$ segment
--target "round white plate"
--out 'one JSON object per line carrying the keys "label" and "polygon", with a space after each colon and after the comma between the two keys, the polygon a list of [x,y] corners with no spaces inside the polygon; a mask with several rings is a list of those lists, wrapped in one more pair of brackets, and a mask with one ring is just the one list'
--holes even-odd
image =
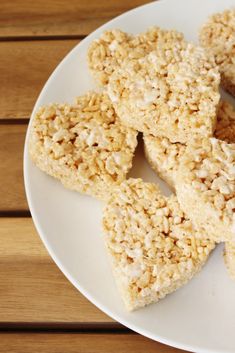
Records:
{"label": "round white plate", "polygon": [[[77,289],[81,292],[93,303],[111,317],[135,331],[148,337],[166,344],[196,352],[235,353],[235,283],[229,279],[224,266],[222,256],[222,247],[218,247],[211,256],[203,271],[188,284],[158,303],[132,313],[126,312],[115,286],[102,239],[101,218],[103,205],[96,200],[65,189],[57,181],[43,173],[32,164],[28,154],[28,133],[25,144],[24,167],[25,184],[29,205],[35,225],[44,243],[55,262]],[[132,33],[136,33],[146,30],[149,26],[157,25],[167,29],[176,29],[183,32],[188,40],[196,41],[199,28],[210,14],[235,5],[235,0],[162,0],[138,8],[122,15],[106,24],[90,35],[72,50],[60,64],[48,80],[39,97],[33,112],[40,106],[52,102],[59,102],[72,101],[74,97],[94,87],[86,63],[86,55],[89,44],[105,30],[111,28],[118,28]],[[142,154],[141,146],[139,146],[131,175],[135,177],[141,177],[146,181],[159,182],[159,180],[147,165]],[[167,186],[160,182],[162,187],[164,192],[169,193]]]}

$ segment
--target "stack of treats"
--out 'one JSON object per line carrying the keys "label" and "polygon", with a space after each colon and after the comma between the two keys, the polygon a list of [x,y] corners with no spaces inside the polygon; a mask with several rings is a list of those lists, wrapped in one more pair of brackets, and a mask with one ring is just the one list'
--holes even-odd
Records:
{"label": "stack of treats", "polygon": [[[104,201],[103,220],[104,238],[117,286],[127,309],[134,310],[157,301],[187,283],[203,266],[217,243],[225,242],[224,260],[230,275],[235,280],[235,112],[231,104],[221,99],[219,91],[220,83],[230,94],[235,94],[235,63],[233,57],[235,45],[235,10],[228,10],[210,18],[200,31],[200,47],[187,42],[182,34],[174,30],[166,30],[156,27],[136,36],[117,30],[106,31],[90,45],[88,52],[88,65],[101,93],[91,92],[77,98],[73,104],[53,104],[40,108],[33,118],[29,146],[30,155],[37,166],[46,173],[60,180],[64,186],[76,191],[87,194]],[[145,182],[141,179],[128,178],[137,145],[137,134],[142,133],[146,158],[153,169],[174,191],[170,198],[163,195],[158,185]]]}

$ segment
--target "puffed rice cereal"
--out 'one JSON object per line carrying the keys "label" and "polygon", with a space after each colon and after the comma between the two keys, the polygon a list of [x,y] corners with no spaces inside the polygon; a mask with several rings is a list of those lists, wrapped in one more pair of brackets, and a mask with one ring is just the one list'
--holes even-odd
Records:
{"label": "puffed rice cereal", "polygon": [[175,184],[176,174],[178,170],[179,166],[180,160],[185,151],[186,145],[179,143],[172,143],[168,138],[156,137],[149,135],[144,135],[144,146],[145,156],[148,162],[152,168],[158,175],[161,178],[174,190],[175,188]]}
{"label": "puffed rice cereal", "polygon": [[195,140],[187,146],[179,167],[177,174],[176,185],[176,189],[179,202],[183,210],[198,227],[202,227],[206,229],[207,233],[211,235],[212,239],[218,242],[223,241],[231,241],[235,240],[235,150],[235,144],[229,144],[215,138]]}
{"label": "puffed rice cereal", "polygon": [[[152,27],[145,32],[135,36],[126,33],[120,30],[116,29],[106,31],[97,39],[92,42],[89,48],[87,57],[90,70],[92,74],[99,84],[104,85],[108,83],[110,75],[120,66],[124,59],[128,58],[133,59],[141,58],[156,48],[156,43],[162,39],[166,32],[157,27]],[[183,40],[183,35],[172,30],[169,34],[173,40]]]}
{"label": "puffed rice cereal", "polygon": [[128,310],[134,310],[157,301],[186,283],[198,272],[206,261],[215,244],[204,235],[194,229],[191,222],[182,211],[174,195],[168,198],[162,195],[157,185],[144,182],[140,179],[130,179],[125,181],[118,187],[114,189],[103,212],[103,226],[105,233],[105,241],[111,260],[116,281],[124,302]]}
{"label": "puffed rice cereal", "polygon": [[223,12],[212,15],[204,25],[200,32],[200,41],[201,45],[207,49],[209,53],[215,57],[216,62],[219,67],[221,75],[221,82],[224,88],[228,91],[235,96],[235,9],[231,9]]}

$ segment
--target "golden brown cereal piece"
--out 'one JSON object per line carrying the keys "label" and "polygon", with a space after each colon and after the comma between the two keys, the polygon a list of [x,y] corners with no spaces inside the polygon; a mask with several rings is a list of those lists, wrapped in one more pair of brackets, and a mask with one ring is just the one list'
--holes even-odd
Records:
{"label": "golden brown cereal piece", "polygon": [[209,53],[215,57],[216,62],[219,67],[221,75],[221,82],[223,87],[228,91],[235,96],[235,63],[234,59],[235,55],[235,9],[231,9],[220,13],[215,14],[209,18],[202,28],[200,32],[200,41],[201,45],[207,49]]}
{"label": "golden brown cereal piece", "polygon": [[176,32],[159,30],[161,35],[156,43],[155,50],[140,58],[127,57],[117,69],[112,72],[107,87],[107,92],[114,105],[115,109],[121,120],[124,124],[146,134],[150,134],[157,137],[166,137],[172,142],[187,143],[193,137],[209,137],[213,135],[216,119],[216,112],[219,99],[219,89],[220,76],[213,57],[208,56],[204,50],[184,41],[181,35]]}
{"label": "golden brown cereal piece", "polygon": [[[154,137],[150,135],[144,135],[144,144],[145,154],[148,161],[151,166],[161,178],[165,181],[174,189],[175,187],[176,174],[179,167],[180,160],[185,152],[186,145],[178,143],[172,143],[166,138]],[[219,107],[217,115],[217,119],[216,128],[214,134],[215,137],[229,143],[235,143],[235,111],[232,105],[225,101],[221,101]]]}
{"label": "golden brown cereal piece", "polygon": [[193,228],[192,224],[180,208],[176,196],[164,197],[156,184],[146,183],[139,179],[130,179],[123,182],[119,187],[115,188],[104,210],[103,217],[103,226],[105,233],[105,241],[112,263],[114,275],[123,300],[128,310],[134,310],[157,301],[186,283],[198,272],[206,261],[210,252],[214,247],[214,242],[207,239],[207,234],[201,234]]}
{"label": "golden brown cereal piece", "polygon": [[214,134],[215,137],[228,143],[235,143],[235,110],[232,104],[229,103],[225,101],[221,101],[218,110],[216,128]]}
{"label": "golden brown cereal piece", "polygon": [[235,241],[235,144],[230,144],[214,138],[195,141],[187,146],[186,150],[181,160],[180,166],[177,173],[176,189],[179,202],[182,208],[195,225],[203,228],[211,235],[212,239],[218,242],[223,241]]}
{"label": "golden brown cereal piece", "polygon": [[123,181],[132,165],[132,161],[137,142],[137,132],[120,124],[113,108],[112,104],[107,95],[94,93],[91,93],[77,98],[76,103],[72,105],[62,104],[54,104],[40,108],[33,118],[30,140],[30,155],[37,166],[46,173],[60,180],[64,186],[77,191],[91,195],[100,199],[105,199],[113,186]]}
{"label": "golden brown cereal piece", "polygon": [[[118,68],[127,57],[132,58],[141,58],[156,48],[157,41],[161,41],[161,38],[166,32],[157,27],[152,27],[145,32],[135,36],[126,33],[117,29],[105,31],[100,38],[93,41],[89,47],[87,56],[89,68],[92,74],[101,85],[105,85],[108,83],[110,75]],[[173,31],[171,31],[171,36],[177,40],[182,39],[183,35]]]}

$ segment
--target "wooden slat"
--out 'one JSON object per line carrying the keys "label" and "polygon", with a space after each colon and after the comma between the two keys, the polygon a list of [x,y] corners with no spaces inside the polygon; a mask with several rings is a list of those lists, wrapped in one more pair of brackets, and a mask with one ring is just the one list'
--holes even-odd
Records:
{"label": "wooden slat", "polygon": [[25,195],[23,180],[23,151],[24,141],[26,129],[27,125],[0,125],[0,159],[1,163],[0,182],[0,211],[14,211],[16,210],[21,211],[28,210],[28,207]]}
{"label": "wooden slat", "polygon": [[38,352],[49,353],[57,353],[61,352],[72,353],[107,353],[109,352],[122,353],[126,352],[131,353],[141,353],[145,352],[152,353],[183,353],[185,351],[170,347],[148,339],[142,336],[133,334],[74,334],[68,333],[60,334],[56,333],[52,334],[36,333],[2,333],[0,336],[0,348],[1,352],[14,353],[34,353]]}
{"label": "wooden slat", "polygon": [[99,26],[114,17],[126,11],[135,7],[150,2],[147,0],[118,0],[98,0],[70,0],[55,0],[48,2],[48,0],[40,0],[36,1],[26,0],[14,0],[16,1],[1,0],[0,23],[0,38],[9,37],[36,36],[53,36],[86,35]]}
{"label": "wooden slat", "polygon": [[64,276],[51,259],[43,245],[33,225],[31,218],[0,218],[0,327],[4,322],[16,324],[21,322],[26,323],[40,323],[44,324],[53,323],[68,323],[83,324],[111,323],[113,320],[100,311],[72,286],[72,285]]}
{"label": "wooden slat", "polygon": [[[0,76],[1,80],[0,91],[0,119],[9,118],[29,118],[34,104],[44,84],[54,69],[65,55],[80,41],[77,40],[56,41],[31,41],[9,42],[0,42]],[[0,18],[2,14],[2,9],[0,9]]]}

